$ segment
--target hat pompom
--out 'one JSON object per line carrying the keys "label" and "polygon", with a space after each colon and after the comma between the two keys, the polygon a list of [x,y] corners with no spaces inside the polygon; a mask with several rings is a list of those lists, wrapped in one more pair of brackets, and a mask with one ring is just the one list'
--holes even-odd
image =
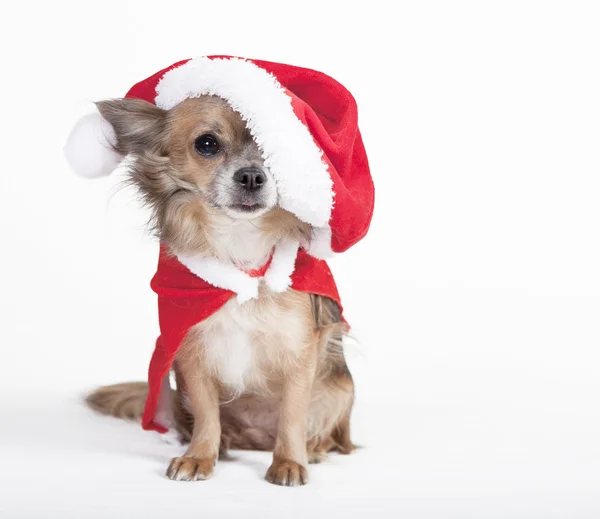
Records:
{"label": "hat pompom", "polygon": [[113,126],[97,112],[86,115],[79,120],[71,132],[64,147],[64,153],[69,164],[77,175],[87,178],[96,178],[109,175],[119,164],[124,157],[113,148],[117,142]]}

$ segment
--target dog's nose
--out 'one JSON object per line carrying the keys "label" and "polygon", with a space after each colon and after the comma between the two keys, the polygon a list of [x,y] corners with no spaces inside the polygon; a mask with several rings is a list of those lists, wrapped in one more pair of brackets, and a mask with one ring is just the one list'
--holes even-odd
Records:
{"label": "dog's nose", "polygon": [[257,168],[248,167],[246,168],[242,168],[234,174],[234,180],[240,184],[245,189],[249,191],[257,191],[266,183],[266,177],[262,171]]}

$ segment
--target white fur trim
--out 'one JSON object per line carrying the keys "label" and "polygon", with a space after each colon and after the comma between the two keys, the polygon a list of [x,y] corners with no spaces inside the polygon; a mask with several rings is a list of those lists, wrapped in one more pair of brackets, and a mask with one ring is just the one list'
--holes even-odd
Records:
{"label": "white fur trim", "polygon": [[80,176],[88,178],[95,178],[109,175],[119,164],[123,158],[113,147],[116,143],[116,137],[113,127],[97,112],[86,115],[79,120],[71,132],[64,147],[64,152],[67,160],[72,169]]}
{"label": "white fur trim", "polygon": [[323,228],[313,228],[311,240],[306,246],[305,249],[310,255],[319,259],[325,259],[330,258],[335,255],[331,247],[331,230],[328,226]]}
{"label": "white fur trim", "polygon": [[281,240],[275,248],[270,266],[264,277],[266,283],[269,288],[275,292],[284,292],[291,284],[291,276],[294,271],[299,244],[297,241],[289,240]]}
{"label": "white fur trim", "polygon": [[292,240],[281,240],[275,247],[271,263],[263,278],[253,277],[235,267],[232,263],[222,262],[215,258],[196,256],[181,255],[177,256],[178,260],[194,274],[215,287],[235,292],[239,303],[243,303],[251,299],[258,298],[258,292],[260,279],[264,279],[268,287],[275,292],[284,292],[291,284],[291,276],[294,271],[299,243]]}
{"label": "white fur trim", "polygon": [[259,283],[258,278],[253,278],[230,263],[221,262],[215,258],[197,256],[177,255],[179,261],[185,266],[194,274],[215,287],[233,291],[237,294],[238,301],[242,303],[248,300],[258,297],[258,287]]}
{"label": "white fur trim", "polygon": [[322,158],[323,152],[317,145],[308,129],[294,113],[290,97],[274,76],[250,61],[235,58],[229,59],[196,58],[166,73],[157,85],[155,103],[159,108],[170,109],[186,99],[206,95],[215,95],[224,99],[241,115],[262,152],[265,163],[272,173],[277,185],[280,205],[304,221],[317,227],[327,227],[331,214],[334,194],[332,181],[326,164]]}

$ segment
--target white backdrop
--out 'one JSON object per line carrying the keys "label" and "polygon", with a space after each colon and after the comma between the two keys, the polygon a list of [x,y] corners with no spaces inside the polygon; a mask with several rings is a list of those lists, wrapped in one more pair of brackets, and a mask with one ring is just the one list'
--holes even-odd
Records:
{"label": "white backdrop", "polygon": [[[0,517],[157,517],[175,513],[204,514],[209,517],[322,517],[334,510],[352,517],[472,518],[600,518],[600,241],[600,8],[596,2],[393,2],[314,2],[148,1],[30,2],[6,6],[1,23],[2,73],[1,276],[2,375],[0,382]],[[170,457],[182,451],[133,425],[93,415],[80,405],[80,395],[95,385],[144,378],[157,330],[155,298],[147,285],[155,267],[157,246],[144,232],[145,213],[130,190],[119,190],[120,175],[93,182],[77,179],[68,169],[60,151],[73,122],[96,100],[123,95],[132,84],[180,58],[210,54],[226,54],[287,62],[324,71],[344,83],[358,100],[361,126],[377,190],[376,212],[368,238],[331,264],[362,352],[349,352],[357,381],[356,440],[366,448],[312,469],[312,484],[302,489],[277,489],[260,480],[269,462],[267,454],[240,453],[237,463],[221,464],[215,480],[180,485],[162,477]]]}

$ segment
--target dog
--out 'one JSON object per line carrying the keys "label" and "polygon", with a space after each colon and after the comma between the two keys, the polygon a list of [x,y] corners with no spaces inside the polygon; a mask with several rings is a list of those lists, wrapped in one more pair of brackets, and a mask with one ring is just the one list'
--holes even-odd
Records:
{"label": "dog", "polygon": [[[262,281],[259,285],[259,297],[243,302],[233,297],[209,317],[190,328],[172,363],[176,384],[169,397],[177,432],[189,443],[185,454],[172,460],[166,472],[169,479],[180,481],[204,480],[212,476],[218,456],[225,456],[228,449],[252,449],[273,451],[273,460],[266,474],[266,480],[277,485],[292,486],[308,483],[307,464],[324,461],[331,450],[347,455],[355,449],[350,437],[350,418],[354,400],[354,384],[344,356],[342,340],[347,328],[337,303],[331,298],[296,290],[274,291]],[[311,240],[311,227],[280,206],[276,183],[244,119],[226,102],[218,96],[204,95],[186,100],[167,110],[140,99],[126,98],[97,102],[98,112],[114,127],[116,152],[134,158],[128,166],[129,180],[151,211],[153,228],[166,252],[177,257],[196,256],[228,263],[247,273],[261,268],[268,262],[277,243],[289,238],[303,244]],[[132,420],[140,420],[148,392],[148,384],[137,381],[100,388],[87,397],[88,406],[102,413]]]}

